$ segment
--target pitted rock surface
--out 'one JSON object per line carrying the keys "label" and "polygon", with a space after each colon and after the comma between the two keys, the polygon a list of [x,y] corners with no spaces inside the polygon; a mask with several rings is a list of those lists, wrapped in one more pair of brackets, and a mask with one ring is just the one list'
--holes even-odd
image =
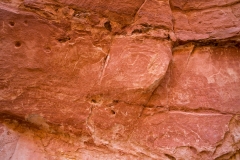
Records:
{"label": "pitted rock surface", "polygon": [[7,160],[41,160],[56,159],[108,160],[112,159],[187,160],[240,160],[240,0],[234,0],[190,0],[84,0],[1,0],[0,5],[0,160]]}

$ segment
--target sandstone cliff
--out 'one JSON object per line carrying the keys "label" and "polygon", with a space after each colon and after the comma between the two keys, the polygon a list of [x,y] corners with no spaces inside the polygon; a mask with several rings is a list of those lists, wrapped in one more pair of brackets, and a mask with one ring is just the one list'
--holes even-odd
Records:
{"label": "sandstone cliff", "polygon": [[240,0],[93,0],[0,0],[0,160],[26,160],[65,159],[88,160],[123,159],[190,160],[223,160],[227,159],[240,160]]}

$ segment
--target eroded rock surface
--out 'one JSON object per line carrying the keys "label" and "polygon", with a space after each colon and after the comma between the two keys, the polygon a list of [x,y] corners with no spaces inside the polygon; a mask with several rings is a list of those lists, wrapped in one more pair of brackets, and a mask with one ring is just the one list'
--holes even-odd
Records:
{"label": "eroded rock surface", "polygon": [[121,1],[93,0],[81,1],[49,0],[45,1],[35,0],[5,0],[0,2],[0,139],[0,160],[40,159],[152,159],[173,160],[190,159],[222,160],[227,159],[236,160],[240,159],[240,0],[191,1],[185,0],[127,0]]}

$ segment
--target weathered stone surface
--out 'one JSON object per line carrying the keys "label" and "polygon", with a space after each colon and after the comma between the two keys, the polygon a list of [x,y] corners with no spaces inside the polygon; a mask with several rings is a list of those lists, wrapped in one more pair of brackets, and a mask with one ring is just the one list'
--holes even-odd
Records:
{"label": "weathered stone surface", "polygon": [[219,7],[229,5],[231,5],[239,2],[239,0],[216,0],[212,1],[202,0],[203,1],[194,0],[188,1],[190,0],[172,0],[170,1],[172,6],[177,7],[183,10],[192,10],[196,9],[197,10],[201,9],[205,9],[213,7]]}
{"label": "weathered stone surface", "polygon": [[168,0],[163,0],[159,1],[155,0],[146,0],[138,11],[135,18],[135,23],[145,25],[143,24],[156,27],[164,27],[171,30],[173,28],[172,23],[172,14]]}
{"label": "weathered stone surface", "polygon": [[147,92],[151,91],[156,88],[159,82],[163,77],[168,67],[169,62],[171,58],[171,44],[167,41],[162,41],[151,39],[128,37],[117,37],[113,40],[110,52],[107,58],[104,66],[102,75],[100,80],[100,84],[103,89],[101,90],[106,90],[107,88],[107,93],[112,97],[118,100],[123,100],[130,103],[144,103],[151,93],[147,94]]}
{"label": "weathered stone surface", "polygon": [[[129,105],[122,103],[116,103],[117,102],[104,106],[95,106],[91,115],[90,116],[88,121],[91,132],[92,130],[92,135],[97,138],[95,143],[97,143],[98,139],[99,139],[104,142],[101,143],[106,144],[108,144],[112,142],[110,141],[118,141],[119,139],[122,141],[127,141],[129,136],[133,130],[134,126],[137,122],[138,118],[140,115],[143,108],[143,107],[135,105]],[[106,119],[110,119],[107,122]]]}
{"label": "weathered stone surface", "polygon": [[51,17],[56,11],[56,6],[62,6],[67,5],[72,7],[70,8],[76,9],[77,13],[75,11],[73,16],[82,17],[80,16],[89,17],[89,15],[88,11],[91,11],[99,13],[107,17],[112,21],[112,20],[122,24],[124,26],[133,22],[134,20],[134,16],[140,7],[144,2],[144,0],[116,0],[111,2],[107,0],[88,0],[84,1],[72,0],[58,0],[56,1],[52,0],[48,0],[43,2],[40,0],[24,0],[24,2],[20,4],[20,6],[31,10],[39,10],[43,11],[48,15],[46,16]]}
{"label": "weathered stone surface", "polygon": [[[226,113],[239,113],[240,111],[239,105],[240,103],[239,87],[240,85],[238,72],[240,72],[239,67],[239,63],[240,57],[239,52],[239,48],[233,47],[216,47],[210,46],[200,47],[189,44],[191,45],[180,46],[174,49],[173,55],[174,54],[172,63],[169,69],[171,73],[166,75],[165,80],[162,85],[164,87],[159,87],[150,101],[148,105],[161,106],[166,106],[170,108],[181,109],[189,109],[196,110],[200,109],[213,110]],[[167,94],[167,96],[163,95]]]}
{"label": "weathered stone surface", "polygon": [[239,40],[240,28],[240,0],[215,0],[211,1],[183,0],[118,0],[114,1],[100,0],[45,0],[2,0],[0,4],[0,160],[35,159],[43,160],[48,159],[119,159],[196,160],[221,160],[225,159],[236,160],[240,159],[240,61],[240,44]]}
{"label": "weathered stone surface", "polygon": [[14,153],[15,148],[17,144],[17,142],[19,138],[17,134],[15,133],[9,132],[8,129],[1,124],[0,129],[0,154],[1,152],[0,157],[2,159],[10,159],[11,157]]}
{"label": "weathered stone surface", "polygon": [[[238,8],[239,4],[234,4],[234,5],[223,7],[221,7],[221,9],[217,8],[218,7],[201,10],[191,10],[186,12],[181,10],[174,10],[173,13],[175,23],[174,28],[177,39],[184,41],[191,40],[215,39],[222,39],[231,38],[237,36],[239,37],[240,25],[239,15],[236,13],[240,12],[235,9]],[[233,10],[234,7],[234,12]]]}
{"label": "weathered stone surface", "polygon": [[137,34],[143,35],[147,37],[162,38],[170,38],[170,34],[171,35],[171,39],[175,39],[173,32],[172,33],[173,27],[172,18],[172,14],[168,0],[160,0],[162,1],[154,0],[146,0],[143,4],[139,9],[135,16],[135,22],[128,28],[127,32],[130,34],[139,35]]}
{"label": "weathered stone surface", "polygon": [[163,149],[166,154],[173,155],[175,150],[179,147],[187,147],[191,146],[196,153],[204,151],[213,151],[219,141],[223,139],[226,131],[228,131],[228,123],[232,116],[218,114],[196,113],[174,112],[168,113],[157,113],[153,115],[147,113],[147,117],[141,119],[138,126],[133,133],[131,140],[134,142],[147,147],[147,148],[156,152],[162,152]]}
{"label": "weathered stone surface", "polygon": [[[77,38],[73,38],[79,33],[72,33],[71,40],[68,39],[68,35],[63,35],[64,31],[42,20],[37,20],[36,17],[29,15],[21,15],[12,13],[2,10],[0,14],[3,26],[1,33],[1,70],[0,72],[2,77],[1,82],[1,112],[9,112],[27,119],[33,116],[44,117],[45,121],[49,121],[55,124],[67,123],[66,125],[72,124],[82,131],[82,127],[90,111],[89,103],[83,101],[91,89],[97,82],[101,73],[102,63],[106,55],[104,51],[92,44],[91,37],[85,33]],[[67,117],[63,122],[61,117],[65,115],[72,115]],[[65,40],[72,42],[64,43]],[[89,79],[84,78],[89,77]]]}
{"label": "weathered stone surface", "polygon": [[[66,135],[58,135],[46,133],[39,131],[35,132],[34,130],[30,130],[26,127],[14,127],[19,131],[21,131],[21,133],[12,130],[5,126],[1,125],[0,128],[0,133],[1,137],[0,142],[1,146],[0,147],[0,158],[4,160],[7,159],[14,159],[18,160],[23,159],[36,159],[41,160],[54,159],[95,159],[93,160],[102,159],[115,159],[113,158],[122,159],[137,159],[137,157],[133,155],[129,154],[125,154],[124,152],[116,152],[108,150],[103,146],[98,147],[84,142],[84,138],[80,139],[76,137],[70,137]],[[150,159],[144,156],[143,156],[143,158]]]}

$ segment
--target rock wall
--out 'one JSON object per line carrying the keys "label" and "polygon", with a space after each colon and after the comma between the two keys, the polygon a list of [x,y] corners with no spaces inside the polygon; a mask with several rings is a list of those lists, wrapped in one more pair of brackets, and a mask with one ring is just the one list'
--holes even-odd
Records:
{"label": "rock wall", "polygon": [[0,7],[0,160],[13,160],[78,159],[88,160],[111,159],[201,160],[223,160],[227,159],[240,160],[240,0],[232,0],[117,0],[113,1],[103,0],[0,0]]}

